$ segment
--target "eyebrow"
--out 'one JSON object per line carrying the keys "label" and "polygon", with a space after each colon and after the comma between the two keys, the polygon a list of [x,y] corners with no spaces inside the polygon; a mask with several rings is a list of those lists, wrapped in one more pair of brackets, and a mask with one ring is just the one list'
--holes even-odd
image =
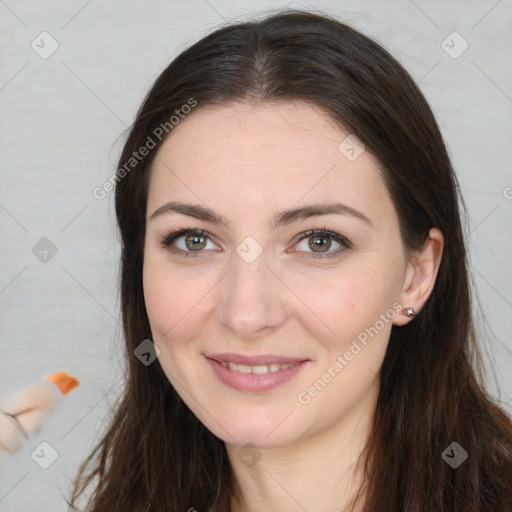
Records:
{"label": "eyebrow", "polygon": [[[332,202],[328,203],[313,203],[283,211],[275,215],[270,224],[270,229],[274,229],[288,225],[294,222],[316,216],[336,214],[348,216],[358,219],[373,227],[371,220],[361,212],[346,204],[339,202]],[[163,215],[176,213],[196,218],[201,220],[224,225],[229,229],[229,222],[221,215],[202,205],[182,203],[181,202],[171,201],[159,207],[148,217],[150,221]]]}

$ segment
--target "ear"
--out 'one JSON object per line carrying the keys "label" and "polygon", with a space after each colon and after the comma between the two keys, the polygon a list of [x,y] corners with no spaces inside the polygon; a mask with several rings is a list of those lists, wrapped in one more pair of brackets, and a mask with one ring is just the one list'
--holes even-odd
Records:
{"label": "ear", "polygon": [[[428,299],[434,287],[442,256],[444,243],[444,238],[440,230],[436,228],[431,228],[423,249],[412,253],[405,274],[402,290],[398,298],[398,302],[402,305],[402,310],[408,308],[412,308],[418,313]],[[393,321],[393,325],[403,326],[415,318],[409,317],[400,312]]]}

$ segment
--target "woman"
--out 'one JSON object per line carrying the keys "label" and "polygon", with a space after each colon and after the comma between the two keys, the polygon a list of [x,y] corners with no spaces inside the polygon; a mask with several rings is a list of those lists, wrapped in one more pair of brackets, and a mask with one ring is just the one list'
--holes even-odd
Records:
{"label": "woman", "polygon": [[458,185],[431,109],[409,75],[381,46],[333,18],[302,12],[283,12],[253,23],[233,24],[210,34],[179,55],[159,77],[140,108],[119,161],[116,182],[116,212],[122,238],[121,293],[128,370],[125,389],[105,436],[81,468],[70,504],[95,480],[87,511],[313,511],[503,512],[512,510],[512,421],[487,393],[482,382],[480,357],[473,330],[466,254],[458,204]]}

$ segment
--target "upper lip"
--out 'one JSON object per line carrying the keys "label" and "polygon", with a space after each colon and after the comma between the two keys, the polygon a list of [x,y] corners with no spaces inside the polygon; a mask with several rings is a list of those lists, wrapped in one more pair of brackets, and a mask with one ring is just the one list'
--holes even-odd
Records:
{"label": "upper lip", "polygon": [[219,362],[230,362],[234,364],[238,364],[250,366],[277,364],[288,364],[306,361],[304,358],[297,358],[268,354],[248,356],[232,353],[221,353],[206,355],[207,359],[212,359]]}

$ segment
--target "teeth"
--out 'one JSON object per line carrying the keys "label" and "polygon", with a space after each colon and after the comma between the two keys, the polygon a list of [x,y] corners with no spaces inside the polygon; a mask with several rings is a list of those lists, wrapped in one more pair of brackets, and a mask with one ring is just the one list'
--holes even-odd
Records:
{"label": "teeth", "polygon": [[258,365],[254,366],[240,365],[229,362],[224,362],[224,361],[220,363],[225,367],[227,367],[231,370],[243,373],[264,374],[277,372],[277,371],[286,369],[296,365],[297,363],[281,364],[273,363],[269,365]]}
{"label": "teeth", "polygon": [[242,365],[235,365],[231,363],[228,363],[230,369],[235,371],[239,371],[241,373],[251,373],[251,368],[250,366]]}

